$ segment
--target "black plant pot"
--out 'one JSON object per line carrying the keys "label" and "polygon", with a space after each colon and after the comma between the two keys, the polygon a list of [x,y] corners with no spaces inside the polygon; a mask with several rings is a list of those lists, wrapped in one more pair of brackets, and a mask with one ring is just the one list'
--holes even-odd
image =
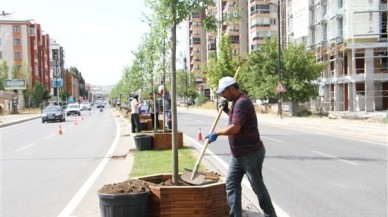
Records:
{"label": "black plant pot", "polygon": [[136,149],[140,151],[147,150],[151,150],[153,147],[153,141],[152,136],[148,135],[138,135],[134,136],[134,137]]}
{"label": "black plant pot", "polygon": [[145,217],[150,193],[150,191],[146,191],[144,192],[124,194],[108,194],[98,193],[100,204],[101,217]]}

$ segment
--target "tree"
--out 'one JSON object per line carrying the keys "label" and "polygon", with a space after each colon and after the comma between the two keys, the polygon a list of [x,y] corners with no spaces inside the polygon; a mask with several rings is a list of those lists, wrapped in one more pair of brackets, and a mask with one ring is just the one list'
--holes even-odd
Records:
{"label": "tree", "polygon": [[205,74],[207,81],[207,83],[214,91],[218,85],[218,81],[223,77],[228,76],[234,77],[236,71],[239,66],[243,63],[243,59],[239,56],[234,56],[232,53],[230,38],[227,34],[221,37],[220,46],[220,52],[218,57],[212,56],[208,62],[205,68]]}
{"label": "tree", "polygon": [[171,30],[171,98],[172,124],[172,136],[173,158],[173,175],[172,180],[174,184],[178,184],[179,177],[178,174],[178,154],[177,131],[176,98],[176,47],[177,43],[176,36],[176,30],[179,23],[180,23],[189,16],[191,12],[196,11],[201,11],[214,1],[210,0],[161,0],[157,1],[153,0],[145,0],[154,12],[158,25],[162,28]]}
{"label": "tree", "polygon": [[189,98],[194,99],[196,98],[198,94],[197,94],[195,82],[195,78],[194,74],[185,72],[184,70],[181,70],[177,71],[177,95],[186,99]]}
{"label": "tree", "polygon": [[[318,95],[318,87],[312,82],[317,79],[325,66],[325,63],[317,63],[314,54],[310,51],[306,51],[304,45],[296,45],[290,44],[286,49],[282,50],[282,83],[288,92],[282,94],[283,100],[297,103],[301,102],[305,102]],[[277,93],[275,91],[279,79],[278,72],[278,52],[276,39],[267,40],[267,41],[260,49],[250,54],[248,60],[247,65],[240,77],[239,81],[241,86],[247,91],[249,96],[256,99],[261,99],[276,98]]]}
{"label": "tree", "polygon": [[0,67],[0,90],[4,90],[4,83],[5,81],[8,77],[8,72],[9,68],[6,61],[3,60]]}
{"label": "tree", "polygon": [[50,95],[49,91],[38,81],[37,81],[34,86],[32,92],[32,101],[33,107],[38,107],[36,106],[42,105],[43,101],[45,101],[49,100],[51,96]]}

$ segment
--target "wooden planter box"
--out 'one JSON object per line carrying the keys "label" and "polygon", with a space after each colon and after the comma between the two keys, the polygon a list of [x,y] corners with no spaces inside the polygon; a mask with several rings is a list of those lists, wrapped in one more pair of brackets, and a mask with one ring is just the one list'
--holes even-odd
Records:
{"label": "wooden planter box", "polygon": [[[228,217],[229,210],[226,199],[226,189],[224,181],[220,181],[215,183],[198,186],[164,186],[160,185],[156,186],[150,186],[151,192],[150,198],[148,202],[147,213],[146,217]],[[140,177],[139,179],[155,183],[159,183],[166,180],[171,179],[172,175],[170,174],[160,174],[158,175]]]}
{"label": "wooden planter box", "polygon": [[139,119],[140,121],[145,120],[143,121],[152,120],[150,115],[139,115]]}
{"label": "wooden planter box", "polygon": [[[150,133],[146,133],[148,134],[152,136],[153,136],[153,141],[154,149],[159,150],[163,150],[170,149],[172,148],[171,143],[172,145],[172,132],[165,132],[167,133],[159,132],[155,132],[157,133],[152,132]],[[178,148],[182,148],[183,146],[183,134],[182,132],[178,132]]]}

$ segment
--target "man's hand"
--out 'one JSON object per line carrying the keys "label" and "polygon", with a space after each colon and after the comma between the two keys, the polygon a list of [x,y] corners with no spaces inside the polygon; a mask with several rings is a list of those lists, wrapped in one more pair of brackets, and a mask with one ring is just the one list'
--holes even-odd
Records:
{"label": "man's hand", "polygon": [[219,108],[221,108],[224,112],[228,112],[229,110],[228,105],[228,101],[224,99],[223,101],[222,99],[219,103]]}
{"label": "man's hand", "polygon": [[208,139],[209,143],[211,143],[217,140],[218,135],[215,133],[211,133],[204,138],[207,139]]}

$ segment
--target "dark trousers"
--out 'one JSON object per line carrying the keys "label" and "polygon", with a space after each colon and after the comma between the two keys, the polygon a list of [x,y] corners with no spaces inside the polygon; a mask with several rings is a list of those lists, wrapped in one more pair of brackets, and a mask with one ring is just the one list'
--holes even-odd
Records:
{"label": "dark trousers", "polygon": [[156,129],[160,128],[159,127],[159,123],[158,116],[160,114],[156,113],[157,114],[151,113],[150,116],[151,114],[152,124],[152,128],[154,128],[155,124],[155,120],[156,122]]}
{"label": "dark trousers", "polygon": [[139,114],[135,113],[136,114],[131,114],[131,121],[132,133],[138,132],[142,131],[140,129],[140,123]]}
{"label": "dark trousers", "polygon": [[265,217],[275,217],[277,216],[275,211],[269,194],[263,180],[262,171],[262,166],[265,156],[265,149],[263,145],[262,147],[257,153],[253,153],[250,155],[238,158],[232,157],[230,161],[226,183],[227,200],[230,208],[229,217],[242,217],[241,192],[241,184],[244,174],[247,176],[252,188],[256,195],[260,206],[263,212]]}

